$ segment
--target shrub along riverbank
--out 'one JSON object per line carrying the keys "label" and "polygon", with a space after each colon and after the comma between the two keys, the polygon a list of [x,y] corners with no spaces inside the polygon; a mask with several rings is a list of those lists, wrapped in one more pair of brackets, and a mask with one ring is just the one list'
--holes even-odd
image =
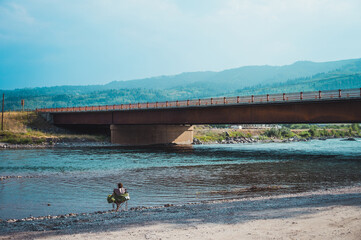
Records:
{"label": "shrub along riverbank", "polygon": [[354,137],[356,138],[361,137],[360,125],[355,123],[355,124],[322,125],[314,125],[300,124],[284,125],[278,128],[256,129],[231,129],[226,127],[222,128],[215,128],[208,126],[196,127],[195,129],[194,140],[195,144],[210,143],[237,143],[246,142],[269,141],[278,140],[287,141],[308,140],[318,138],[324,139],[329,138],[350,138]]}

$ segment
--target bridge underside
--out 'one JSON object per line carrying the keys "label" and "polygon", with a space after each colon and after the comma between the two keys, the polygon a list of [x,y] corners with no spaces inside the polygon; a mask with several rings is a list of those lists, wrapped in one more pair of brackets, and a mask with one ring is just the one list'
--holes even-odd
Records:
{"label": "bridge underside", "polygon": [[187,126],[181,125],[110,125],[111,135],[111,142],[114,143],[124,145],[148,145],[167,144],[188,145],[193,142],[193,127],[188,125]]}
{"label": "bridge underside", "polygon": [[111,134],[112,142],[121,144],[132,145],[142,145],[168,143],[188,144],[192,142],[193,137],[191,125],[200,124],[265,124],[298,123],[357,123],[361,122],[361,98],[355,99],[294,102],[255,104],[213,106],[174,108],[148,109],[117,111],[72,112],[52,113],[53,121],[55,125],[106,125],[111,126]]}

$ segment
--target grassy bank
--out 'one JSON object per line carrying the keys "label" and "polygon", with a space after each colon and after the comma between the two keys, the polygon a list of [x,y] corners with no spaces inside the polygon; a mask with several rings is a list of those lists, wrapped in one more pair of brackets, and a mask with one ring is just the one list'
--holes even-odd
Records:
{"label": "grassy bank", "polygon": [[[360,124],[351,124],[325,125],[321,127],[320,125],[296,124],[284,125],[280,128],[260,129],[232,129],[225,126],[218,128],[207,125],[199,125],[194,127],[194,137],[203,143],[219,143],[228,139],[242,138],[247,139],[254,139],[263,141],[277,139],[281,140],[293,138],[303,139],[316,138],[327,138],[361,137]],[[90,141],[94,142],[107,141],[107,137],[102,135],[77,134],[57,127],[47,122],[41,117],[34,112],[4,112],[4,131],[0,131],[0,142],[12,144],[44,144],[51,145],[58,142]]]}
{"label": "grassy bank", "polygon": [[215,128],[207,125],[197,126],[195,128],[194,137],[203,143],[219,143],[228,139],[241,138],[252,138],[258,140],[270,140],[277,139],[281,140],[293,138],[303,139],[318,138],[334,138],[357,137],[361,137],[361,132],[359,124],[328,125],[323,126],[302,124],[295,124],[291,125],[285,125],[280,128],[258,129],[234,129],[223,127],[225,128]]}
{"label": "grassy bank", "polygon": [[105,141],[106,137],[104,136],[83,134],[76,134],[63,129],[58,128],[51,124],[45,121],[42,117],[38,115],[34,112],[4,112],[4,131],[0,131],[0,142],[12,144],[46,144],[51,145],[57,142],[68,141]]}

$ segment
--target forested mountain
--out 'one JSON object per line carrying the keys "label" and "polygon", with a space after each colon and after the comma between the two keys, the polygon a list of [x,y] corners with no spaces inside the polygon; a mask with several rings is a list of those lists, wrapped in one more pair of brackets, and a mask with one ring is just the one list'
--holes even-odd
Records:
{"label": "forested mountain", "polygon": [[272,93],[291,92],[353,88],[361,88],[361,59],[353,59],[340,61],[319,63],[304,61],[285,66],[251,66],[232,69],[219,72],[202,72],[184,73],[172,76],[163,76],[144,79],[125,81],[116,81],[103,85],[79,86],[62,86],[2,91],[6,96],[6,110],[20,109],[20,100],[25,98],[26,108],[31,109],[49,107],[66,107],[75,106],[117,104],[135,102],[158,101],[213,97]]}
{"label": "forested mountain", "polygon": [[325,73],[318,73],[311,77],[306,77],[294,79],[291,79],[285,82],[270,84],[261,84],[247,88],[239,89],[226,95],[242,95],[275,93],[288,92],[292,92],[326,90],[344,89],[351,88],[361,88],[361,60],[358,60],[346,65],[339,69]]}

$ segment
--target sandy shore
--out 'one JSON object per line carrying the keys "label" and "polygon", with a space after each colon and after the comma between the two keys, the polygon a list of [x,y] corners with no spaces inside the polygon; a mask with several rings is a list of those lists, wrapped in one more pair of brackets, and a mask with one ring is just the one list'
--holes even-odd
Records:
{"label": "sandy shore", "polygon": [[293,194],[287,194],[275,196],[265,196],[253,198],[195,204],[190,204],[178,206],[164,206],[153,208],[141,208],[117,213],[109,212],[82,214],[65,218],[46,219],[33,221],[0,222],[0,239],[118,239],[119,237],[129,239],[361,239],[361,187],[351,187]]}
{"label": "sandy shore", "polygon": [[[129,240],[148,239],[225,239],[298,239],[361,239],[361,211],[359,207],[349,206],[334,206],[330,207],[308,209],[316,213],[288,218],[256,220],[243,223],[229,224],[198,224],[194,223],[190,224],[179,224],[159,223],[149,226],[140,226],[104,232],[49,236],[48,239],[113,239],[124,238]],[[290,212],[304,211],[304,209],[297,208],[289,209]]]}

